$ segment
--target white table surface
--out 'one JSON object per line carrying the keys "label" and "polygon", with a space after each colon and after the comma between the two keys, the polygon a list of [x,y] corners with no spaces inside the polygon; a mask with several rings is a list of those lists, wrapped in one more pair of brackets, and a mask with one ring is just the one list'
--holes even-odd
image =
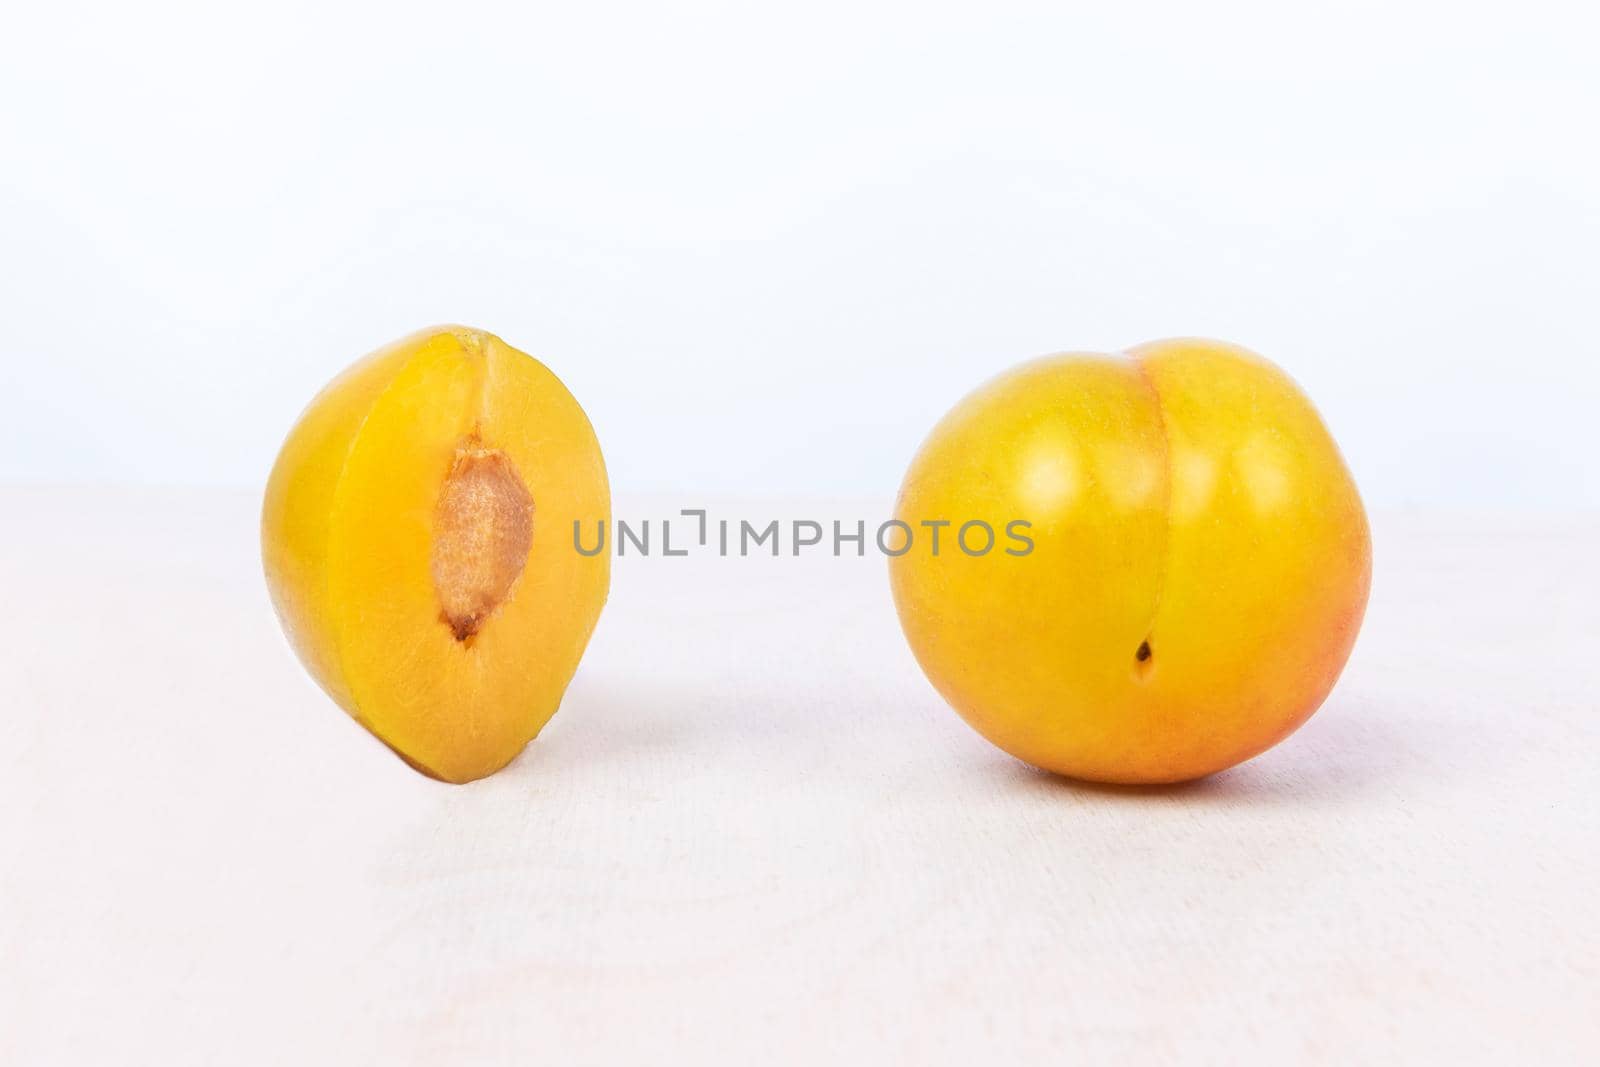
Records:
{"label": "white table surface", "polygon": [[[1187,788],[1140,791],[1082,786],[1034,772],[991,748],[945,708],[915,668],[895,622],[882,559],[623,559],[598,631],[560,714],[516,763],[488,781],[456,788],[419,777],[346,718],[309,681],[282,641],[259,575],[253,495],[229,493],[6,489],[0,502],[0,1063],[799,1063],[1588,1061],[1600,1060],[1600,520],[1376,515],[1374,596],[1355,656],[1328,704],[1298,735],[1244,767]],[[713,504],[713,515],[796,514],[799,505]],[[670,514],[666,502],[621,501],[623,517]],[[882,508],[838,506],[822,512],[882,518]]]}

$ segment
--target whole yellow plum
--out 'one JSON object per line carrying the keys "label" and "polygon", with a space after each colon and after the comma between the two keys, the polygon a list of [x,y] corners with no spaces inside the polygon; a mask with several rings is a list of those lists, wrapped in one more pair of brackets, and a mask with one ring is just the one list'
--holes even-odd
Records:
{"label": "whole yellow plum", "polygon": [[982,736],[1027,763],[1067,776],[1106,783],[1172,783],[1202,777],[1256,756],[1291,733],[1321,706],[1347,661],[1364,615],[1371,575],[1371,537],[1361,499],[1337,447],[1306,395],[1274,364],[1240,347],[1205,339],[1159,341],[1117,355],[1065,354],[1026,363],[985,384],[946,415],[916,455],[902,485],[895,514],[912,536],[890,563],[892,592],[910,648],[936,689]]}

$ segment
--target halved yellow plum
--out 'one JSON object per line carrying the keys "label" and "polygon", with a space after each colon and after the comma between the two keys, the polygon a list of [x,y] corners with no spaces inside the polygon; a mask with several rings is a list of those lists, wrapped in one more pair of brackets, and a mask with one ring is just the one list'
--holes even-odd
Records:
{"label": "halved yellow plum", "polygon": [[574,523],[610,522],[609,486],[599,444],[585,412],[557,377],[539,362],[481,330],[450,326],[424,330],[370,354],[339,376],[313,400],[288,436],[268,481],[262,516],[262,554],[269,590],[291,644],[316,681],[348,713],[417,769],[447,782],[465,782],[491,774],[511,761],[553,716],[579,663],[609,592],[609,556],[575,551]]}

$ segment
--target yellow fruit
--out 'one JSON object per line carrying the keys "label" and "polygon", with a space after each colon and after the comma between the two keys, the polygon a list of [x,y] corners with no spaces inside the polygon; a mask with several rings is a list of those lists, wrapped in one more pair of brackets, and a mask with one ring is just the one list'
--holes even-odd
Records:
{"label": "yellow fruit", "polygon": [[278,456],[267,486],[262,517],[262,554],[269,589],[291,644],[319,685],[354,718],[419,770],[446,781],[463,782],[489,775],[513,759],[555,713],[608,596],[609,556],[575,551],[573,523],[609,522],[609,488],[598,441],[582,408],[547,367],[492,335],[461,327],[441,327],[416,333],[363,358],[328,385],[301,415]]}
{"label": "yellow fruit", "polygon": [[[1347,661],[1363,616],[1370,584],[1371,540],[1362,502],[1338,450],[1307,397],[1273,364],[1241,348],[1203,339],[1150,343],[1121,356],[1061,355],[1021,365],[965,397],[936,427],[907,472],[895,515],[914,532],[910,550],[890,561],[891,584],[902,625],[916,658],[938,691],[978,732],[1015,757],[1063,775],[1110,783],[1169,783],[1201,777],[1255,756],[1288,735],[1321,705]],[[1003,532],[1011,522],[1029,523],[985,554],[969,554],[951,539],[961,525],[974,520]],[[936,556],[925,523],[950,521]]]}

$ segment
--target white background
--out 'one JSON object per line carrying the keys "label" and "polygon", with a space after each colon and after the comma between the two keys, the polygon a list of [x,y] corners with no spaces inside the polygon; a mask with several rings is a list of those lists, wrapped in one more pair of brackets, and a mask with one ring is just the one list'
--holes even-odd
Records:
{"label": "white background", "polygon": [[259,485],[295,413],[339,367],[422,324],[457,320],[492,330],[551,364],[592,414],[618,490],[889,494],[930,423],[976,382],[1025,357],[1066,348],[1113,349],[1172,334],[1220,335],[1274,357],[1306,386],[1341,442],[1370,504],[1549,509],[1600,506],[1593,433],[1600,282],[1600,78],[1594,18],[1578,4],[1066,4],[276,4],[255,6],[162,3],[16,4],[0,19],[0,481]]}
{"label": "white background", "polygon": [[[36,3],[0,16],[0,1064],[772,1064],[1597,1062],[1600,871],[1597,394],[1600,279],[1600,25],[1576,4],[1007,4],[441,5]],[[336,709],[292,658],[266,598],[257,545],[260,486],[286,430],[315,389],[363,351],[441,320],[488,328],[550,363],[592,414],[627,518],[724,500],[723,517],[875,519],[932,421],[978,381],[1030,355],[1196,332],[1246,343],[1286,365],[1322,408],[1370,504],[1376,550],[1372,604],[1344,678],[1305,728],[1245,766],[1173,790],[1100,788],[1040,774],[995,750],[942,704],[901,638],[879,557],[618,558],[610,601],[559,714],[505,771],[463,788],[423,779]]]}

